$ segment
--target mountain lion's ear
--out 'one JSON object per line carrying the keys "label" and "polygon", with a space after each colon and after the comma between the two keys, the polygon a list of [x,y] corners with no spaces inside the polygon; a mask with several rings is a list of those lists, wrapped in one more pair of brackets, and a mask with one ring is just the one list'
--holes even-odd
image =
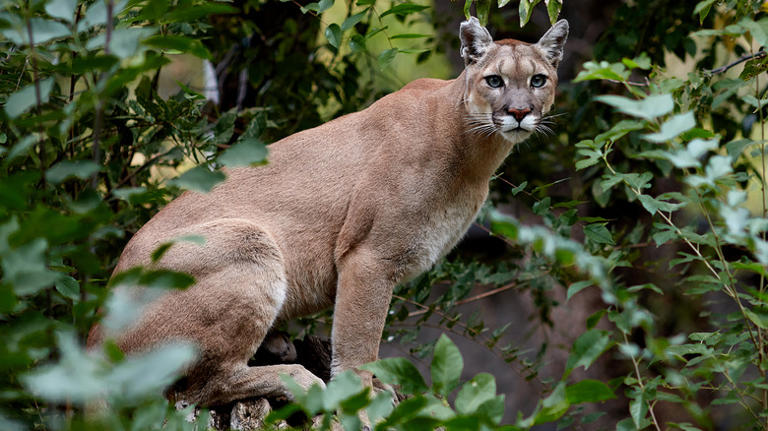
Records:
{"label": "mountain lion's ear", "polygon": [[547,58],[554,67],[557,67],[563,56],[563,50],[569,31],[569,25],[566,19],[562,19],[553,25],[541,38],[536,44],[536,46],[543,50]]}
{"label": "mountain lion's ear", "polygon": [[482,58],[493,43],[492,37],[485,27],[481,25],[477,18],[471,16],[470,19],[461,23],[460,27],[461,55],[464,60],[466,66],[478,61]]}

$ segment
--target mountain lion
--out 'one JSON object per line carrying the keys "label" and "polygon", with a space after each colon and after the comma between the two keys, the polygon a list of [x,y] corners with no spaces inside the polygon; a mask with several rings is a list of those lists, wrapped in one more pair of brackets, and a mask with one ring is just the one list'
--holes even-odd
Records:
{"label": "mountain lion", "polygon": [[269,164],[263,167],[231,169],[226,180],[207,194],[186,192],[153,217],[127,244],[114,273],[141,265],[152,266],[150,256],[159,245],[183,235],[201,235],[207,240],[201,245],[187,242],[175,243],[155,265],[193,275],[197,281],[190,289],[165,294],[148,305],[136,323],[116,334],[95,326],[89,335],[89,348],[100,344],[105,337],[113,337],[124,352],[140,352],[171,340],[188,340],[199,346],[199,359],[186,370],[186,386],[181,397],[192,404],[216,405],[247,397],[286,394],[278,374],[289,374],[303,387],[323,382],[298,364],[250,367],[246,364],[273,327],[292,318],[334,307],[332,334],[332,374],[354,369],[368,386],[373,376],[355,367],[377,359],[379,344],[394,286],[427,270],[456,244],[474,220],[487,195],[489,179],[515,145],[541,129],[554,100],[557,81],[556,71],[568,32],[567,20],[558,21],[535,45],[509,39],[495,42],[475,17],[461,24],[460,35],[465,71],[455,80],[418,79],[366,108],[271,144]]}

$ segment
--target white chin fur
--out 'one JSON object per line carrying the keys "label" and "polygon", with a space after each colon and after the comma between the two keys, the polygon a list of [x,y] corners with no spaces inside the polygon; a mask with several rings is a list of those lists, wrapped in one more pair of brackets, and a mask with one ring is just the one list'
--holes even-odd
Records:
{"label": "white chin fur", "polygon": [[523,141],[528,138],[531,134],[531,132],[517,129],[518,130],[502,131],[501,130],[500,134],[504,139],[515,144],[519,143]]}

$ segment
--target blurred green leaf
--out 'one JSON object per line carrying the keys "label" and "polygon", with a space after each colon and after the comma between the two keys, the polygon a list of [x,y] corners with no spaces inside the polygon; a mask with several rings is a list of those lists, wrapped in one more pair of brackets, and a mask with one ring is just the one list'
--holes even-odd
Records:
{"label": "blurred green leaf", "polygon": [[566,394],[565,382],[560,382],[549,396],[542,401],[540,405],[540,409],[535,414],[534,424],[541,424],[555,421],[564,415],[570,406],[570,404]]}
{"label": "blurred green leaf", "polygon": [[92,161],[88,160],[64,160],[51,167],[46,173],[46,179],[53,184],[58,184],[69,178],[87,179],[99,171],[99,165]]}
{"label": "blurred green leaf", "polygon": [[68,22],[73,22],[75,15],[75,10],[77,6],[77,0],[49,0],[45,6],[45,10],[50,16],[64,20]]}
{"label": "blurred green leaf", "polygon": [[344,20],[341,26],[341,31],[346,31],[352,28],[363,19],[368,12],[367,8],[366,10],[355,14],[348,17]]}
{"label": "blurred green leaf", "polygon": [[383,382],[391,384],[400,385],[403,392],[407,394],[416,394],[426,391],[427,387],[421,375],[414,365],[404,358],[385,358],[378,361],[366,364],[360,367],[360,368],[371,372]]}
{"label": "blurred green leaf", "polygon": [[496,396],[496,384],[495,379],[491,374],[485,373],[479,373],[474,377],[463,385],[457,394],[455,402],[456,411],[461,414],[470,414],[475,413],[482,404],[492,399]]}
{"label": "blurred green leaf", "polygon": [[330,45],[335,48],[339,48],[342,40],[342,30],[337,24],[333,23],[327,27],[325,31],[325,35]]}
{"label": "blurred green leaf", "polygon": [[222,164],[229,167],[246,166],[253,166],[266,163],[268,151],[267,147],[258,139],[252,138],[244,138],[228,149],[223,152],[217,159]]}
{"label": "blurred green leaf", "polygon": [[591,329],[580,335],[574,343],[566,365],[566,369],[565,376],[569,375],[571,371],[577,367],[582,366],[586,369],[606,350],[612,345],[608,332],[595,329]]}
{"label": "blurred green leaf", "polygon": [[192,168],[177,178],[170,181],[173,184],[185,189],[205,193],[210,192],[215,185],[225,180],[225,174],[219,171],[211,171],[206,165],[203,165]]}
{"label": "blurred green leaf", "polygon": [[668,94],[663,94],[659,95],[653,95],[639,101],[634,100],[619,96],[609,95],[595,97],[595,100],[605,103],[612,106],[621,112],[633,116],[650,120],[668,113],[674,109],[674,102],[672,96]]}
{"label": "blurred green leaf", "polygon": [[392,14],[400,16],[404,16],[430,8],[428,6],[420,5],[408,2],[403,2],[405,3],[400,3],[383,12],[379,17],[382,18],[388,15]]}
{"label": "blurred green leaf", "polygon": [[[35,84],[30,84],[17,91],[8,97],[4,107],[6,113],[10,118],[15,118],[22,114],[37,103],[36,89]],[[51,77],[40,81],[39,84],[41,104],[47,103],[55,80]]]}
{"label": "blurred green leaf", "polygon": [[491,4],[491,0],[475,0],[475,4],[477,17],[481,25],[486,26],[488,22],[488,17],[490,12]]}
{"label": "blurred green leaf", "polygon": [[566,387],[566,398],[570,404],[587,403],[591,403],[603,401],[617,398],[613,392],[605,383],[596,380],[586,379]]}
{"label": "blurred green leaf", "polygon": [[585,236],[592,241],[598,244],[603,244],[614,245],[615,243],[610,232],[606,227],[606,223],[593,223],[593,224],[584,225],[583,229]]}
{"label": "blurred green leaf", "polygon": [[562,7],[562,4],[561,0],[545,0],[550,21],[550,23],[554,25],[557,21],[560,11]]}
{"label": "blurred green leaf", "polygon": [[212,59],[211,54],[205,46],[198,40],[176,35],[155,35],[144,40],[143,43],[149,46],[169,51],[176,51],[179,53],[188,53],[204,59]]}
{"label": "blurred green leaf", "polygon": [[387,49],[383,51],[379,54],[378,59],[379,67],[383,69],[387,67],[394,59],[398,51],[395,47],[391,49]]}
{"label": "blurred green leaf", "polygon": [[78,281],[70,276],[66,275],[58,278],[55,282],[55,289],[65,297],[70,299],[76,302],[80,300],[80,285]]}
{"label": "blurred green leaf", "polygon": [[574,295],[580,291],[595,284],[591,281],[580,281],[572,284],[568,287],[567,292],[567,301]]}
{"label": "blurred green leaf", "polygon": [[659,132],[650,134],[643,135],[643,138],[650,141],[659,143],[669,141],[676,137],[682,133],[695,127],[696,123],[693,112],[688,112],[676,115],[670,118],[661,125],[661,129]]}
{"label": "blurred green leaf", "polygon": [[334,0],[321,0],[318,2],[314,2],[307,5],[301,8],[301,12],[304,13],[311,11],[318,13],[318,14],[323,12],[332,7],[334,3]]}
{"label": "blurred green leaf", "polygon": [[442,333],[435,346],[434,356],[431,365],[431,373],[433,388],[436,393],[446,396],[458,385],[460,376],[463,369],[463,359],[458,349],[446,335]]}
{"label": "blurred green leaf", "polygon": [[[41,45],[53,40],[67,37],[71,35],[70,30],[65,25],[55,21],[36,17],[29,19],[29,26],[31,26],[34,45]],[[11,28],[0,29],[0,33],[17,45],[30,45],[26,22],[22,26]]]}

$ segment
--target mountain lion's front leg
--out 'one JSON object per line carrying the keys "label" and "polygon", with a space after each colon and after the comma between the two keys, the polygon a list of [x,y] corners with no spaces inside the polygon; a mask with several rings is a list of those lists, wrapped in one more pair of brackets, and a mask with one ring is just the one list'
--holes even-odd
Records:
{"label": "mountain lion's front leg", "polygon": [[372,373],[359,370],[359,366],[377,359],[380,341],[395,281],[396,268],[391,260],[382,259],[373,252],[364,248],[357,248],[344,257],[339,268],[339,275],[334,312],[332,334],[332,376],[349,369],[353,370],[361,377],[364,385],[372,386]]}

